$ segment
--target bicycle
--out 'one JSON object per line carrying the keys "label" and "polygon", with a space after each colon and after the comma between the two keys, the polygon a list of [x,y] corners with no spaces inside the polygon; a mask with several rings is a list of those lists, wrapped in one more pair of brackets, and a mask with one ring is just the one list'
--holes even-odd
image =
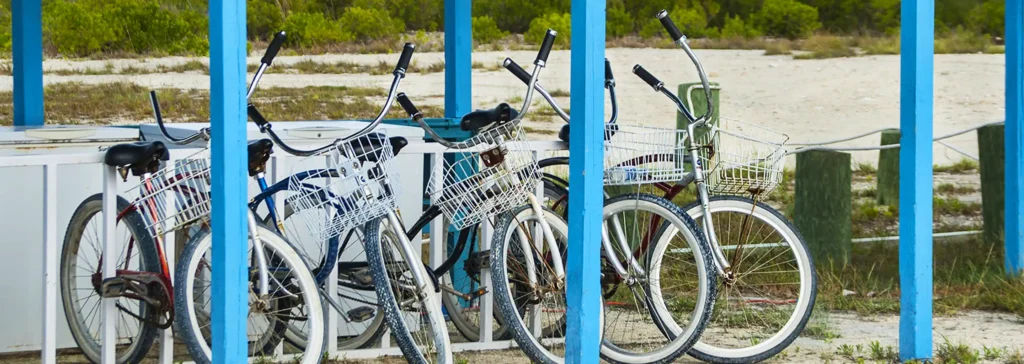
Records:
{"label": "bicycle", "polygon": [[[463,156],[445,168],[445,183],[433,183],[432,194],[447,218],[458,228],[481,222],[498,212],[490,256],[493,286],[500,319],[526,354],[536,362],[560,362],[562,357],[560,339],[564,334],[564,318],[565,256],[568,246],[566,239],[567,225],[561,216],[542,206],[539,198],[531,192],[540,181],[535,158],[525,142],[525,134],[519,124],[528,111],[539,73],[546,63],[556,32],[549,31],[542,45],[532,74],[527,77],[527,94],[521,111],[517,112],[504,103],[493,110],[477,111],[462,118],[463,130],[479,130],[475,137],[460,143],[445,142],[424,124],[422,114],[406,99],[400,97],[399,101],[413,119],[452,152],[463,152]],[[694,226],[680,209],[652,196],[637,195],[606,201],[605,219],[614,235],[603,239],[605,257],[621,256],[632,240],[627,231],[631,227],[634,233],[654,216],[661,216],[692,236],[696,275],[709,279],[713,277],[706,248],[700,243]],[[696,288],[700,293],[694,303],[689,332],[656,347],[646,346],[637,351],[638,342],[607,342],[602,348],[602,356],[610,361],[633,363],[670,360],[683,354],[696,339],[710,314],[714,286],[708,281]],[[631,285],[630,292],[621,294],[634,304],[618,303],[625,311],[646,311],[646,305],[637,303],[635,298],[646,296],[641,259],[625,258],[626,264],[616,265],[621,259],[613,258],[609,274]],[[656,332],[653,322],[648,321],[650,330]],[[520,205],[525,199],[530,204]]]}
{"label": "bicycle", "polygon": [[[729,125],[708,126],[713,109],[706,73],[665,10],[656,16],[675,41],[687,54],[698,70],[707,100],[707,113],[695,118],[679,97],[664,88],[664,84],[639,65],[633,71],[656,91],[668,97],[689,121],[686,132],[665,129],[666,135],[678,134],[679,143],[688,144],[683,153],[650,153],[623,162],[618,166],[633,169],[632,176],[663,194],[664,199],[674,200],[691,185],[696,185],[697,201],[683,207],[703,228],[705,239],[711,244],[717,276],[722,280],[719,285],[719,301],[705,334],[689,353],[704,361],[741,363],[765,360],[784,350],[803,330],[812,312],[816,296],[817,279],[812,258],[802,236],[783,214],[760,201],[759,197],[769,194],[780,182],[786,137],[766,128],[731,120],[726,121]],[[568,182],[552,174],[545,173],[545,186],[553,197],[552,209],[564,207],[567,200]],[[690,165],[693,169],[675,182],[642,181],[650,171],[678,165]],[[567,123],[568,116],[541,86],[537,86],[539,92]],[[541,168],[568,165],[568,158],[558,157],[540,161]],[[659,321],[659,326],[670,337],[680,329],[675,323]],[[613,83],[611,89],[613,121],[617,114]],[[568,143],[568,123],[558,137]],[[783,284],[797,284],[797,289],[778,289]],[[667,246],[657,248],[663,251],[680,251]],[[521,79],[522,70],[509,69]],[[742,278],[766,275],[760,280]]]}

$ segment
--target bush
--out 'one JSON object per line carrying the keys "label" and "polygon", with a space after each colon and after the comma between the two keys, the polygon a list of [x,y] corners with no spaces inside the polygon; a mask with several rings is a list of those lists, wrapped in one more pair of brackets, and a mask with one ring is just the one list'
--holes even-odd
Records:
{"label": "bush", "polygon": [[724,25],[721,30],[721,36],[724,38],[743,38],[748,39],[760,37],[761,33],[755,28],[746,24],[739,16],[735,16],[731,17],[726,17],[725,20]]}
{"label": "bush", "polygon": [[818,22],[818,12],[816,8],[798,2],[794,0],[765,0],[762,8],[751,16],[751,22],[764,34],[792,39],[804,38],[810,35],[822,25]]}
{"label": "bush", "polygon": [[643,38],[649,39],[652,38],[668,38],[667,34],[664,28],[658,20],[654,19],[648,19],[644,24],[639,31],[639,35]]}
{"label": "bush", "polygon": [[116,37],[114,30],[105,21],[102,13],[94,9],[85,2],[53,1],[44,8],[44,33],[49,43],[56,49],[59,54],[67,56],[84,56],[101,51],[107,43],[114,41]]}
{"label": "bush", "polygon": [[489,43],[505,37],[509,34],[499,29],[494,19],[489,16],[483,16],[481,17],[472,17],[472,31],[474,40],[481,43]]}
{"label": "bush", "polygon": [[104,1],[96,0],[100,5],[92,6],[108,9],[104,12],[106,24],[115,31],[115,40],[112,44],[112,48],[139,53],[161,51],[173,54],[206,54],[208,50],[208,19],[206,15],[190,10],[174,12],[163,8],[156,2],[144,0],[122,0]]}
{"label": "bush", "polygon": [[973,9],[970,13],[968,19],[971,28],[978,33],[985,34],[992,36],[1002,37],[1004,33],[1005,13],[1005,1],[995,0],[988,0]]}
{"label": "bush", "polygon": [[266,0],[247,0],[247,32],[250,39],[262,39],[267,40],[271,39],[273,34],[281,30],[284,24],[284,18],[281,12],[276,5]]}
{"label": "bush", "polygon": [[[432,31],[441,29],[441,24],[443,20],[443,9],[444,1],[432,0],[388,0],[387,8],[392,16],[404,23],[406,28],[410,30],[423,30]],[[373,7],[362,6],[363,8],[372,9]]]}
{"label": "bush", "polygon": [[343,31],[361,41],[390,38],[396,37],[405,31],[405,24],[399,19],[392,18],[386,10],[377,8],[348,7],[339,20]]}
{"label": "bush", "polygon": [[990,44],[990,39],[987,37],[962,28],[958,28],[945,36],[935,40],[934,47],[934,53],[939,54],[981,53],[988,51]]}
{"label": "bush", "polygon": [[552,29],[558,32],[555,42],[556,45],[568,46],[571,41],[571,16],[567,13],[558,14],[552,13],[533,20],[530,24],[529,29],[525,35],[525,41],[537,44],[542,42],[548,29]]}
{"label": "bush", "polygon": [[300,47],[308,47],[344,41],[352,39],[352,35],[343,31],[338,23],[327,19],[320,13],[313,13],[295,12],[288,15],[284,23],[283,27],[287,34],[287,42],[292,45]]}
{"label": "bush", "polygon": [[675,7],[670,14],[673,20],[682,33],[689,38],[703,38],[717,36],[717,29],[712,28],[708,28],[707,20],[702,12],[696,8],[683,8]]}
{"label": "bush", "polygon": [[0,53],[7,53],[11,51],[12,45],[12,24],[11,9],[1,6],[0,7]]}
{"label": "bush", "polygon": [[634,30],[633,16],[629,14],[626,10],[622,0],[612,0],[608,2],[606,16],[606,35],[609,37],[621,37],[631,34]]}
{"label": "bush", "polygon": [[855,57],[856,53],[844,39],[832,36],[813,36],[804,42],[801,48],[811,53],[796,55],[794,59],[821,59],[847,57]]}

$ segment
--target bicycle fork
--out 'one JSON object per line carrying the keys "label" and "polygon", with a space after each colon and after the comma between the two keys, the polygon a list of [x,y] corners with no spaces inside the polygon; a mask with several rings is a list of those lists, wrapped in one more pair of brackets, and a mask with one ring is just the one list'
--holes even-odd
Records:
{"label": "bicycle fork", "polygon": [[701,206],[704,212],[702,223],[703,232],[707,241],[710,245],[715,261],[716,273],[721,277],[730,279],[732,267],[718,241],[711,214],[709,199],[709,194],[698,152],[701,146],[693,145],[693,136],[695,132],[695,126],[691,122],[687,127],[688,137],[692,141],[687,148],[693,162],[694,174],[695,182]]}

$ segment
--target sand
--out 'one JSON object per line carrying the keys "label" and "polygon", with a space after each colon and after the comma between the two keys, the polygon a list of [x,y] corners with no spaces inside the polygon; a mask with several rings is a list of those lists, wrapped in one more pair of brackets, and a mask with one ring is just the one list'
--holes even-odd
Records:
{"label": "sand", "polygon": [[[790,56],[764,56],[762,51],[728,50],[697,50],[712,81],[722,85],[722,115],[768,127],[789,135],[792,142],[811,142],[840,138],[878,129],[899,127],[899,56],[876,56],[819,60],[795,60]],[[1004,118],[1004,55],[939,55],[935,57],[934,135],[941,135]],[[628,71],[639,62],[668,85],[697,81],[696,75],[682,50],[646,49],[610,49],[607,53],[617,77],[621,122],[669,127],[675,126],[675,111],[672,104]],[[45,75],[46,84],[68,82],[101,83],[127,81],[153,88],[164,87],[204,89],[209,87],[209,77],[200,73],[170,74],[70,76]],[[487,71],[474,69],[472,90],[474,107],[485,108],[524,94],[526,87],[505,71]],[[391,79],[390,75],[376,76],[356,74],[300,75],[268,74],[260,85],[267,87],[341,86],[387,87]],[[412,74],[404,80],[401,89],[419,103],[443,105],[444,73]],[[43,65],[47,69],[102,69],[109,63],[115,68],[181,64],[193,58],[170,57],[158,59],[85,61],[49,60]],[[550,90],[570,90],[570,52],[554,51],[542,76],[542,83]],[[288,64],[308,59],[323,62],[345,61],[372,64],[397,61],[397,54],[387,55],[332,55],[279,57],[275,64]],[[534,51],[474,52],[474,61],[490,66],[498,65],[508,55],[521,64],[530,64],[535,56]],[[953,146],[971,155],[977,155],[976,135],[969,133],[947,141]],[[934,155],[936,165],[962,160],[963,155],[936,143]],[[557,130],[562,122],[535,115],[528,125],[540,129]],[[414,61],[423,65],[443,61],[443,53],[416,53]],[[872,152],[856,152],[853,157],[856,162],[873,162],[878,156]],[[878,145],[879,136],[875,135],[844,145],[863,146]],[[12,76],[0,77],[0,90],[11,90],[13,83]],[[559,98],[563,107],[571,107],[568,98]],[[552,139],[552,135],[537,135],[537,139]],[[258,63],[259,57],[249,57],[249,63]]]}

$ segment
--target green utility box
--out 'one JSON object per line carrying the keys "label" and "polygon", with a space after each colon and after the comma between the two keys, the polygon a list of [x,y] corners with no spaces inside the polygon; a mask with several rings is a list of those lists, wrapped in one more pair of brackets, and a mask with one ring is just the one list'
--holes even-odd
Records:
{"label": "green utility box", "polygon": [[[706,97],[703,86],[699,81],[695,83],[686,83],[678,85],[678,94],[684,104],[696,118],[706,112]],[[720,93],[721,89],[719,83],[711,82],[710,84],[712,91],[712,103],[714,107],[711,123],[717,125],[721,114],[720,101]],[[677,129],[685,130],[689,120],[681,113],[677,113]]]}

